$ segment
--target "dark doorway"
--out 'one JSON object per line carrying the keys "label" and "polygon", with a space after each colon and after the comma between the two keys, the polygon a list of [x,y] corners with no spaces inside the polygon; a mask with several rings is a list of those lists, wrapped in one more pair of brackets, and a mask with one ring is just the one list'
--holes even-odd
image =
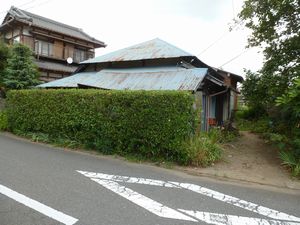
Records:
{"label": "dark doorway", "polygon": [[216,98],[216,116],[217,126],[222,126],[223,124],[223,109],[224,99],[225,95],[221,94],[223,95],[217,95]]}

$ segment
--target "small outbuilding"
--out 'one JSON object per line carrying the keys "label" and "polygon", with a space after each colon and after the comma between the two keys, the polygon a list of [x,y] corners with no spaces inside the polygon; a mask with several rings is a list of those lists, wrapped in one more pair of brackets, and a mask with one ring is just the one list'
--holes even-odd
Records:
{"label": "small outbuilding", "polygon": [[201,61],[195,56],[180,49],[160,39],[155,39],[123,49],[82,62],[77,70],[72,76],[40,85],[37,87],[44,88],[95,88],[107,90],[180,90],[192,92],[195,96],[195,107],[201,108],[201,130],[207,130],[212,126],[222,126],[226,120],[229,120],[233,112],[236,108],[237,96],[237,82],[244,80],[240,76],[210,67]]}

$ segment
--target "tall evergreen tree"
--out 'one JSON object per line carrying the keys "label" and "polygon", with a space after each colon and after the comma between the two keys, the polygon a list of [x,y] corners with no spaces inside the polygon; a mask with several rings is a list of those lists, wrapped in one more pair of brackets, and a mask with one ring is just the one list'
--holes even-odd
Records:
{"label": "tall evergreen tree", "polygon": [[30,88],[41,83],[38,79],[39,73],[36,66],[33,62],[32,57],[32,52],[29,47],[25,46],[21,44],[14,44],[11,50],[11,55],[8,60],[7,65],[4,71],[3,78],[3,83],[7,89],[25,89]]}
{"label": "tall evergreen tree", "polygon": [[7,62],[9,55],[9,49],[7,45],[1,40],[0,41],[0,88],[1,88],[3,80],[3,74],[5,67],[6,69]]}

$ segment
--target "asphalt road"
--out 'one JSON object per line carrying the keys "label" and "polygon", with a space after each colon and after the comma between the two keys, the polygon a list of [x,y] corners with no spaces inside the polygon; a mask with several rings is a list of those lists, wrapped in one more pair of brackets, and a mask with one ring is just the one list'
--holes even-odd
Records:
{"label": "asphalt road", "polygon": [[0,134],[0,225],[48,225],[52,224],[115,225],[145,225],[204,224],[231,225],[255,224],[300,225],[300,192],[271,189],[222,182],[200,177],[191,176],[183,173],[151,166],[131,163],[109,157],[89,155],[84,153],[74,152],[32,143]]}

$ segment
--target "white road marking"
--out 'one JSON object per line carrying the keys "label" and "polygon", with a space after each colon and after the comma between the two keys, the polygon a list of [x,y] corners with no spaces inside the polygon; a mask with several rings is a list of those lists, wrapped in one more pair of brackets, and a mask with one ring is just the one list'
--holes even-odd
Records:
{"label": "white road marking", "polygon": [[78,172],[90,178],[95,178],[108,180],[112,180],[118,182],[124,182],[134,184],[142,184],[149,185],[166,187],[175,188],[181,188],[180,186],[169,183],[164,181],[151,179],[140,178],[124,176],[115,175],[111,175],[107,174],[90,172],[76,170]]}
{"label": "white road marking", "polygon": [[247,210],[271,218],[281,220],[285,220],[289,221],[300,222],[300,218],[284,213],[262,206],[258,205],[254,203],[250,202],[218,192],[198,185],[187,183],[169,182],[181,187],[192,191],[215,199]]}
{"label": "white road marking", "polygon": [[[99,183],[103,186],[126,198],[136,204],[145,208],[145,205],[137,202],[135,198],[130,199],[112,189],[111,185],[102,185],[108,182],[116,185],[120,185],[116,182],[121,182],[135,184],[142,184],[172,188],[186,189],[197,193],[223,202],[270,218],[276,220],[271,220],[231,215],[219,214],[206,212],[194,211],[180,209],[178,210],[202,221],[211,219],[212,218],[216,218],[213,224],[222,225],[236,225],[240,224],[251,225],[300,225],[300,218],[272,209],[225,194],[194,184],[158,180],[125,176],[113,175],[83,171],[78,170],[78,172],[91,179]],[[166,207],[159,203],[151,199],[123,186],[119,186],[125,189],[127,189],[138,195],[142,196],[147,199],[146,207],[151,208],[151,201],[153,201],[156,208],[154,211],[162,211],[161,207]],[[155,214],[167,218],[172,218],[167,216],[163,216],[153,212]],[[167,207],[170,210],[174,210],[171,212],[179,212],[175,210]],[[241,220],[243,223],[234,222]]]}
{"label": "white road marking", "polygon": [[211,224],[218,225],[229,225],[227,224],[234,225],[299,225],[300,223],[282,221],[274,220],[270,220],[258,218],[245,217],[241,216],[231,215],[219,214],[207,212],[203,212],[197,211],[179,209],[180,212],[181,211],[204,222]]}
{"label": "white road marking", "polygon": [[66,225],[72,225],[74,224],[79,220],[54,209],[43,204],[35,200],[29,198],[0,184],[0,193],[8,197],[13,199],[18,202],[35,210],[49,217]]}
{"label": "white road marking", "polygon": [[92,180],[98,183],[104,187],[123,197],[132,202],[136,204],[153,213],[158,216],[166,218],[177,219],[196,222],[198,221],[181,213],[175,210],[163,205],[162,204],[151,199],[145,196],[130,189],[120,185],[116,182],[107,180],[92,178]]}

